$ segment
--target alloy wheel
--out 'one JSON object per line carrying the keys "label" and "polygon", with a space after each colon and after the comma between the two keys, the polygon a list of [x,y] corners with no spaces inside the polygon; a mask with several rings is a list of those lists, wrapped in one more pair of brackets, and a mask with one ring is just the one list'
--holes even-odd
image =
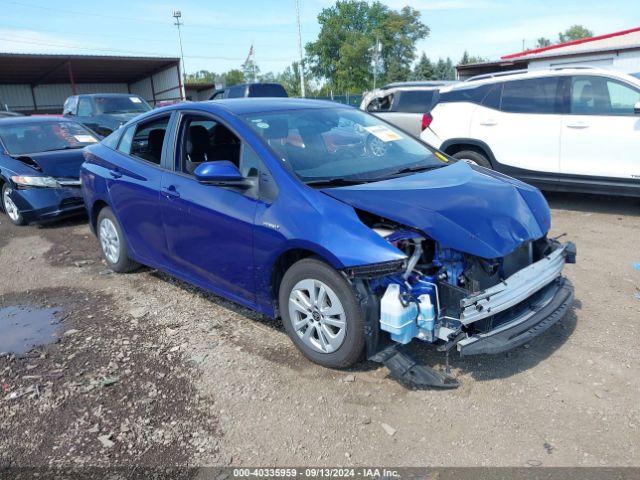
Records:
{"label": "alloy wheel", "polygon": [[326,284],[316,279],[305,279],[298,282],[293,288],[289,297],[289,312],[293,328],[296,333],[307,346],[320,353],[331,353],[336,351],[344,342],[346,330],[346,315],[343,306],[335,292]]}
{"label": "alloy wheel", "polygon": [[6,188],[4,192],[3,199],[3,203],[5,211],[12,221],[17,222],[20,220],[20,213],[18,208],[10,197],[12,190],[11,188]]}
{"label": "alloy wheel", "polygon": [[99,230],[99,238],[103,252],[108,261],[114,264],[118,262],[120,255],[120,240],[115,226],[109,218],[103,218],[100,223]]}

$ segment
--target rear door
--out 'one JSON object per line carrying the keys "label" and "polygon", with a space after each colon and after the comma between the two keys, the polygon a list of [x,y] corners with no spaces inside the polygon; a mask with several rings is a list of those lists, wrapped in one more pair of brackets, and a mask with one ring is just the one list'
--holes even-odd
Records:
{"label": "rear door", "polygon": [[160,206],[160,186],[166,160],[166,154],[168,141],[167,134],[171,120],[171,114],[165,114],[130,126],[122,135],[117,148],[117,161],[108,166],[108,188],[112,207],[123,229],[129,245],[137,259],[148,265],[161,266],[166,263],[166,248]]}
{"label": "rear door", "polygon": [[470,132],[471,137],[485,142],[490,148],[499,164],[506,166],[532,171],[556,173],[560,171],[560,136],[562,116],[562,83],[560,77],[542,77],[527,79],[506,81],[490,90],[482,103],[474,112]]}
{"label": "rear door", "polygon": [[616,79],[594,75],[579,75],[571,77],[570,104],[569,112],[563,116],[562,125],[561,154],[561,172],[566,174],[621,178],[640,178],[640,157],[637,152],[640,145],[640,116],[634,114],[634,105],[640,101],[640,89]]}
{"label": "rear door", "polygon": [[422,130],[422,118],[425,113],[428,113],[432,105],[435,89],[429,90],[400,90],[394,94],[392,106],[389,112],[381,112],[376,115],[406,131],[416,137],[419,137]]}

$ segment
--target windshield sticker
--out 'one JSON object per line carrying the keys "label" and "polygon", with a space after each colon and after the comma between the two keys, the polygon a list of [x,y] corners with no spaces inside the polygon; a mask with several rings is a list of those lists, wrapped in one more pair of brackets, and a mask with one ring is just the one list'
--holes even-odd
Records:
{"label": "windshield sticker", "polygon": [[141,99],[137,97],[130,97],[130,100],[134,103],[142,103]]}
{"label": "windshield sticker", "polygon": [[271,126],[267,123],[263,122],[259,122],[255,125],[259,128],[263,129],[267,129]]}
{"label": "windshield sticker", "polygon": [[396,141],[401,140],[404,138],[385,126],[380,125],[378,126],[365,127],[365,130],[379,139],[385,142]]}
{"label": "windshield sticker", "polygon": [[449,161],[446,156],[441,153],[437,151],[435,151],[434,154],[434,156],[443,162],[448,163]]}
{"label": "windshield sticker", "polygon": [[78,142],[83,143],[93,143],[97,142],[97,139],[90,135],[86,134],[77,134],[79,135],[74,135],[75,138]]}

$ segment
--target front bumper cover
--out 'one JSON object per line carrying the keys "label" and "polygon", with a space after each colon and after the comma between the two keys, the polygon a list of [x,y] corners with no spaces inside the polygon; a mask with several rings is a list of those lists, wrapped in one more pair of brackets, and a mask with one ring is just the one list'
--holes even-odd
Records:
{"label": "front bumper cover", "polygon": [[508,312],[509,318],[503,319],[503,323],[494,329],[486,333],[472,335],[456,343],[460,355],[493,354],[504,352],[522,345],[539,335],[564,317],[573,304],[574,288],[570,281],[564,277],[560,277],[532,296],[530,300],[514,308]]}

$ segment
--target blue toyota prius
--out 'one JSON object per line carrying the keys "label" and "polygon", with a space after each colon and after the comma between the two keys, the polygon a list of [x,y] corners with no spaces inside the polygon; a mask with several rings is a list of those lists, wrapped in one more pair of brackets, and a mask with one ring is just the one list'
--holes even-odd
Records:
{"label": "blue toyota prius", "polygon": [[142,264],[157,268],[264,314],[281,317],[288,335],[305,356],[322,365],[335,368],[351,366],[364,356],[379,358],[414,340],[455,348],[463,355],[500,352],[521,345],[563,317],[572,304],[573,288],[562,273],[565,263],[575,262],[575,246],[547,238],[551,217],[546,201],[536,188],[481,167],[453,160],[371,114],[333,103],[298,99],[236,99],[170,106],[137,117],[101,142],[86,149],[81,178],[86,207],[108,266],[118,272],[127,272]]}
{"label": "blue toyota prius", "polygon": [[99,141],[95,134],[76,122],[52,117],[8,117],[0,120],[0,188],[2,192],[2,206],[10,221],[17,225],[35,222],[43,222],[83,213],[84,207],[79,178],[80,167],[84,159],[81,150],[86,146]]}

